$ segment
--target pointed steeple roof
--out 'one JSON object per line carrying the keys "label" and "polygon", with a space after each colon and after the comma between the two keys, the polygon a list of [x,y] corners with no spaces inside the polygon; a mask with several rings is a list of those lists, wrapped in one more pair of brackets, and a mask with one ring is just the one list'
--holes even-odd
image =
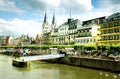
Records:
{"label": "pointed steeple roof", "polygon": [[71,17],[71,7],[70,9],[70,19]]}
{"label": "pointed steeple roof", "polygon": [[47,14],[45,10],[45,14],[43,24],[47,24],[48,23],[47,20]]}
{"label": "pointed steeple roof", "polygon": [[53,15],[52,24],[55,24],[55,12]]}

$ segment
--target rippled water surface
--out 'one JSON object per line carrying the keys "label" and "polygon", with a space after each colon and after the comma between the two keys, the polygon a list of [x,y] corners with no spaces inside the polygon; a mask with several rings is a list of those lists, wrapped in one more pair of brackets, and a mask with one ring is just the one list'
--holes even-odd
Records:
{"label": "rippled water surface", "polygon": [[12,66],[12,60],[13,58],[9,56],[1,55],[0,56],[0,79],[120,79],[119,75],[114,73],[102,71],[100,70],[96,70],[85,68],[78,67],[65,65],[61,64],[54,63],[50,63],[38,61],[31,62],[31,66],[26,68],[20,68]]}

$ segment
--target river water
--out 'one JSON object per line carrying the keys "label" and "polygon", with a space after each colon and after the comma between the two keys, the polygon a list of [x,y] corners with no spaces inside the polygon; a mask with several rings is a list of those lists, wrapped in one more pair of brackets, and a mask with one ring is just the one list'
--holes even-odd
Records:
{"label": "river water", "polygon": [[66,65],[54,63],[50,63],[38,61],[31,62],[31,66],[26,68],[20,68],[12,66],[12,60],[13,58],[9,56],[1,55],[0,56],[0,79],[120,79],[119,75],[114,73],[98,70],[91,69],[78,67]]}

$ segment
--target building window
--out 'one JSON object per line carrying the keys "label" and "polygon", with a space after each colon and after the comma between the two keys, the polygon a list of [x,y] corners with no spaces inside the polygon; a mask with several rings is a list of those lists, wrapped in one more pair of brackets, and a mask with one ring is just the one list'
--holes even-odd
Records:
{"label": "building window", "polygon": [[113,36],[110,36],[110,40],[113,40]]}
{"label": "building window", "polygon": [[87,43],[89,43],[89,38],[87,38]]}
{"label": "building window", "polygon": [[117,26],[119,26],[119,22],[114,22],[114,27]]}
{"label": "building window", "polygon": [[114,33],[114,29],[109,29],[109,33]]}
{"label": "building window", "polygon": [[83,39],[81,39],[81,43],[84,43]]}
{"label": "building window", "polygon": [[95,43],[96,41],[95,37],[94,39],[93,39]]}
{"label": "building window", "polygon": [[107,24],[103,24],[102,28],[103,26],[103,28],[107,28]]}
{"label": "building window", "polygon": [[112,27],[114,25],[111,23],[109,23],[109,27]]}
{"label": "building window", "polygon": [[115,34],[116,33],[119,32],[119,31],[118,27],[117,29],[114,29]]}
{"label": "building window", "polygon": [[92,42],[92,38],[90,38],[90,42]]}

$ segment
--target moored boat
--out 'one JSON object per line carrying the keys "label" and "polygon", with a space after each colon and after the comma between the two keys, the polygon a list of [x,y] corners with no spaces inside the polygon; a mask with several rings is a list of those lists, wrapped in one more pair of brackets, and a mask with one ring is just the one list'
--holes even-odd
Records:
{"label": "moored boat", "polygon": [[12,65],[18,67],[26,67],[30,66],[30,62],[28,61],[23,61],[15,59],[12,60]]}

